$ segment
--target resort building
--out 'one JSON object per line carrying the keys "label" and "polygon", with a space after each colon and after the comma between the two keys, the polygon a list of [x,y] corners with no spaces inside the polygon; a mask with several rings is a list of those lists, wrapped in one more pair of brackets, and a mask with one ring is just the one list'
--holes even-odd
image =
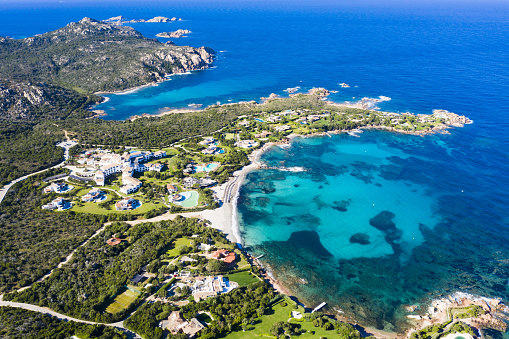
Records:
{"label": "resort building", "polygon": [[127,197],[125,198],[124,198],[115,204],[116,210],[132,210],[136,200],[132,198]]}
{"label": "resort building", "polygon": [[209,177],[205,178],[202,178],[199,182],[200,188],[210,187],[215,185],[216,183],[217,185],[217,181],[212,179]]}
{"label": "resort building", "polygon": [[44,188],[44,193],[52,193],[50,192],[61,193],[66,192],[70,190],[66,183],[60,182],[55,182]]}
{"label": "resort building", "polygon": [[124,175],[122,179],[123,185],[120,189],[121,193],[126,194],[130,194],[135,192],[142,186],[142,182],[140,180],[130,176],[126,176],[125,178]]}
{"label": "resort building", "polygon": [[94,181],[100,186],[104,186],[106,178],[113,174],[122,172],[122,179],[123,185],[121,188],[121,193],[128,194],[134,192],[141,187],[141,181],[132,177],[134,172],[155,171],[160,172],[164,166],[164,165],[158,163],[154,164],[143,164],[152,159],[158,159],[166,156],[166,151],[158,151],[154,153],[150,152],[135,151],[133,152],[124,152],[121,156],[117,154],[103,153],[99,153],[90,157],[86,163],[100,168],[95,174]]}
{"label": "resort building", "polygon": [[102,170],[98,170],[95,174],[94,181],[95,179],[96,184],[100,186],[104,186],[105,184],[105,179],[104,172]]}
{"label": "resort building", "polygon": [[157,151],[153,153],[153,155],[154,159],[158,159],[166,157],[167,154],[166,151],[165,151],[159,150],[161,151]]}
{"label": "resort building", "polygon": [[91,202],[97,200],[95,199],[100,199],[104,192],[103,192],[97,188],[93,188],[90,192],[83,196],[82,197],[82,201],[87,202]]}
{"label": "resort building", "polygon": [[183,179],[183,182],[184,188],[192,188],[195,184],[199,184],[199,179],[192,177],[187,177]]}

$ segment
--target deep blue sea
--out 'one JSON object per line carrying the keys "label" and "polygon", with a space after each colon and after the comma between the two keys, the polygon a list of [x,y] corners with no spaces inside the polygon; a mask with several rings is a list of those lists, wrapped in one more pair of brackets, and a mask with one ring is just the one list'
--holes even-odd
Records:
{"label": "deep blue sea", "polygon": [[[303,92],[315,86],[339,91],[329,98],[338,102],[358,100],[363,97],[389,96],[392,100],[379,105],[384,110],[430,114],[433,109],[445,109],[471,118],[475,124],[451,130],[449,134],[416,136],[370,131],[355,137],[347,134],[323,138],[296,139],[288,149],[273,148],[263,156],[263,161],[275,166],[304,167],[306,172],[294,173],[271,170],[254,171],[247,177],[238,201],[240,225],[244,246],[254,253],[265,255],[262,260],[280,280],[309,307],[326,300],[330,312],[340,311],[364,324],[389,331],[408,326],[404,305],[423,303],[444,294],[461,291],[509,299],[509,6],[501,3],[411,5],[403,1],[383,6],[360,2],[355,6],[333,2],[219,2],[197,1],[175,4],[166,2],[137,4],[133,2],[81,3],[72,2],[0,4],[0,34],[20,38],[55,29],[86,16],[102,20],[116,15],[147,19],[157,15],[182,17],[183,21],[164,24],[138,23],[131,26],[151,38],[160,32],[186,28],[194,32],[187,37],[174,40],[177,44],[212,47],[218,54],[210,69],[172,77],[170,81],[123,95],[108,95],[109,101],[97,106],[108,113],[107,119],[125,119],[135,114],[156,113],[169,108],[183,108],[192,103],[205,105],[259,99],[273,93],[284,95],[285,88],[299,86]],[[352,87],[341,88],[343,81]]]}

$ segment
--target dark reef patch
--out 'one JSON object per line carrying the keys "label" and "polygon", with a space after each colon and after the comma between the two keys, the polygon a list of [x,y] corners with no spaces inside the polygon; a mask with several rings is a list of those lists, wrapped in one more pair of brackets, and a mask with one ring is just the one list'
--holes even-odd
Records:
{"label": "dark reef patch", "polygon": [[393,249],[394,253],[397,255],[401,254],[401,248],[399,243],[398,243],[401,238],[402,232],[400,229],[396,228],[396,224],[392,220],[395,216],[395,214],[389,211],[383,211],[374,217],[370,219],[370,225],[376,228],[381,231],[385,234],[385,241],[390,244]]}
{"label": "dark reef patch", "polygon": [[369,235],[368,235],[364,233],[357,233],[353,235],[349,238],[350,243],[357,243],[361,245],[367,245],[371,243],[369,239]]}
{"label": "dark reef patch", "polygon": [[341,212],[346,212],[351,203],[351,199],[347,199],[349,200],[335,201],[334,200],[333,204],[332,208]]}
{"label": "dark reef patch", "polygon": [[324,257],[332,257],[332,254],[321,244],[319,236],[317,232],[311,231],[301,231],[297,232],[293,232],[287,242],[291,244],[297,248],[301,248],[306,249],[310,252],[317,256]]}

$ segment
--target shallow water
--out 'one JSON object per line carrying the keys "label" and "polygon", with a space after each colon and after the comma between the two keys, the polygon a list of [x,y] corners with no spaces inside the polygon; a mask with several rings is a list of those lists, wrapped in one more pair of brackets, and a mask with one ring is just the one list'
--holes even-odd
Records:
{"label": "shallow water", "polygon": [[264,254],[262,260],[280,280],[308,306],[313,307],[326,300],[330,313],[341,308],[345,315],[356,319],[362,324],[390,331],[408,327],[404,306],[410,304],[424,304],[432,298],[458,290],[485,295],[507,297],[507,281],[509,250],[507,243],[507,214],[494,199],[487,200],[487,195],[507,199],[507,192],[490,185],[490,179],[481,166],[464,166],[466,156],[474,161],[473,157],[458,150],[470,147],[457,144],[465,130],[455,129],[452,135],[413,136],[374,131],[364,132],[358,138],[347,135],[293,140],[291,148],[272,147],[261,159],[271,166],[303,166],[307,171],[295,173],[272,170],[258,170],[248,175],[242,188],[238,203],[243,244],[256,255]]}

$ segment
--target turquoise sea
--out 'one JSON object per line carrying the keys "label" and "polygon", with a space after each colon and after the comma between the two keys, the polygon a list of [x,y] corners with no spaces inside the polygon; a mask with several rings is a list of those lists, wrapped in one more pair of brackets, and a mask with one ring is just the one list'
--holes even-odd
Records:
{"label": "turquoise sea", "polygon": [[[192,1],[186,2],[78,1],[41,1],[5,2],[0,3],[0,35],[21,38],[55,29],[86,16],[99,19],[120,15],[130,18],[150,18],[158,15],[182,17],[183,21],[167,24],[132,24],[134,28],[151,38],[160,32],[182,28],[193,31],[187,38],[173,39],[178,45],[211,46],[217,53],[216,60],[210,69],[172,77],[170,81],[122,95],[108,95],[109,100],[96,107],[109,113],[105,119],[123,120],[135,114],[156,113],[169,108],[184,108],[193,103],[205,105],[259,99],[273,93],[285,95],[284,89],[299,86],[302,92],[316,86],[338,91],[329,98],[338,102],[358,100],[363,97],[387,96],[393,99],[380,105],[380,109],[400,112],[431,113],[433,109],[445,109],[471,118],[475,124],[450,130],[450,134],[415,136],[368,130],[357,137],[346,134],[320,138],[296,139],[288,149],[272,148],[261,159],[272,166],[303,167],[305,172],[263,170],[252,172],[246,179],[237,201],[243,245],[251,252],[264,255],[262,261],[305,305],[314,306],[326,300],[330,312],[340,311],[365,325],[387,330],[408,326],[404,305],[424,303],[432,298],[458,291],[501,297],[508,301],[509,257],[509,7],[505,2],[413,1],[380,2],[363,0],[351,1]],[[343,81],[351,88],[340,88]]]}

